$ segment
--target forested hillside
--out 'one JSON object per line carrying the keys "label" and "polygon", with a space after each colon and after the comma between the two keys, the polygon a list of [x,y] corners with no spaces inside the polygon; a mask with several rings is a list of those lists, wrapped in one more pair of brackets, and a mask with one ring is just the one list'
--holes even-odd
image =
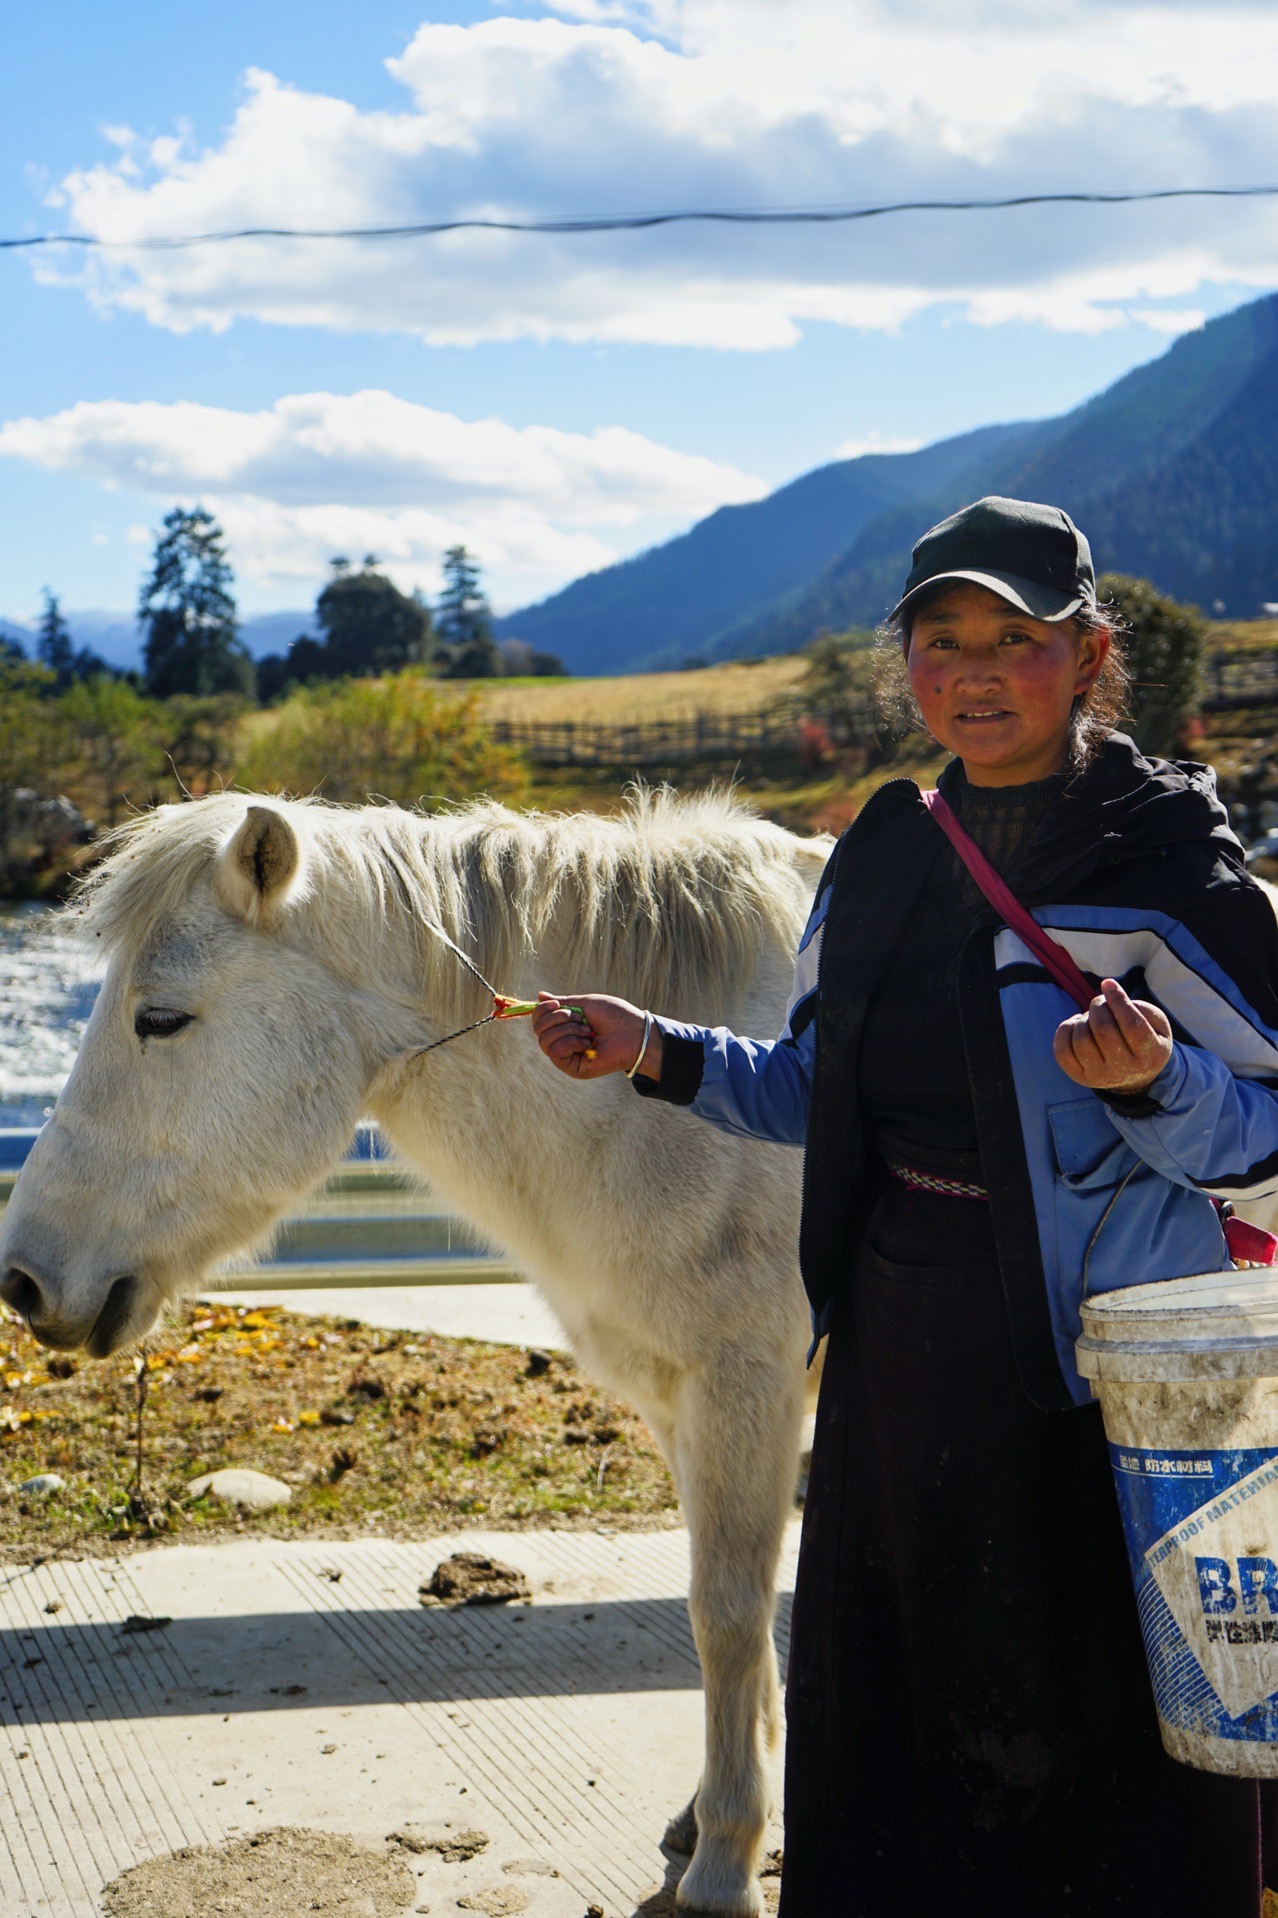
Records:
{"label": "forested hillside", "polygon": [[1278,597],[1278,295],[1215,320],[1069,414],[1043,422],[990,428],[907,455],[872,455],[823,467],[751,506],[722,509],[674,542],[576,582],[544,603],[509,616],[502,628],[562,654],[572,671],[593,673],[672,663],[682,657],[750,656],[794,648],[822,628],[876,623],[891,604],[919,532],[963,503],[989,491],[1065,505],[1090,535],[1098,569],[1146,576],[1163,590],[1229,617],[1252,617]]}
{"label": "forested hillside", "polygon": [[674,664],[691,655],[734,656],[733,634],[757,617],[761,609],[804,587],[847,548],[850,538],[875,521],[889,504],[949,484],[984,451],[1018,442],[1026,428],[997,425],[905,455],[874,455],[833,463],[801,477],[758,503],[721,508],[683,535],[633,559],[583,577],[548,600],[502,619],[498,631],[543,647],[544,635],[555,634],[555,648],[575,672],[598,673]]}

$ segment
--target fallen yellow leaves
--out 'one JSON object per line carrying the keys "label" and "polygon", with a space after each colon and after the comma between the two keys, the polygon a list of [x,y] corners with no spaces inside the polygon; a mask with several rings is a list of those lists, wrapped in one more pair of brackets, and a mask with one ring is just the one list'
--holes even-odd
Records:
{"label": "fallen yellow leaves", "polygon": [[[144,1425],[147,1496],[170,1515],[167,1529],[214,1533],[236,1521],[209,1512],[189,1513],[182,1497],[193,1459],[211,1468],[243,1464],[285,1477],[297,1489],[292,1503],[261,1523],[274,1531],[364,1535],[367,1524],[426,1535],[453,1523],[601,1517],[614,1511],[639,1520],[668,1511],[673,1495],[651,1447],[621,1408],[590,1396],[566,1359],[533,1367],[523,1351],[419,1335],[411,1340],[355,1324],[217,1303],[172,1307],[144,1360],[136,1350],[101,1365],[54,1359],[51,1364],[27,1332],[0,1327],[0,1478],[7,1484],[46,1470],[74,1476],[95,1495],[83,1510],[0,1498],[0,1545],[29,1549],[35,1541],[73,1542],[92,1535],[133,1536],[127,1505],[136,1464],[137,1367],[145,1367]],[[597,1449],[603,1430],[620,1432],[603,1477],[597,1456],[561,1445],[568,1411]],[[480,1436],[500,1432],[491,1447]]]}
{"label": "fallen yellow leaves", "polygon": [[16,1409],[10,1406],[2,1406],[0,1410],[0,1435],[12,1434],[31,1424],[56,1418],[56,1413],[44,1410]]}

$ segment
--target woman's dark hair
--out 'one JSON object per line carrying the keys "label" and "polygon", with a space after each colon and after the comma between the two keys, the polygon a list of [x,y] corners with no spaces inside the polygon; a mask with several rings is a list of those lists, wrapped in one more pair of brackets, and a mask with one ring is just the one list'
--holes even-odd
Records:
{"label": "woman's dark hair", "polygon": [[[1127,717],[1127,702],[1131,682],[1123,643],[1124,623],[1111,604],[1081,609],[1069,622],[1078,636],[1104,630],[1110,635],[1110,645],[1100,672],[1090,691],[1075,700],[1071,725],[1070,764],[1076,770],[1087,764],[1105,738]],[[884,720],[899,733],[927,731],[910,686],[907,663],[911,626],[921,611],[951,583],[938,582],[934,591],[922,595],[910,608],[907,616],[886,620],[876,632],[876,698]]]}

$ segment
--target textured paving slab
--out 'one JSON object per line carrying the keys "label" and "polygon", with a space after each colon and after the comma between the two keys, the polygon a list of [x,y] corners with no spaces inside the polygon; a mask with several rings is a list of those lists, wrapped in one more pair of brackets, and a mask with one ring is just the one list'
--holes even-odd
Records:
{"label": "textured paving slab", "polygon": [[[592,1901],[613,1918],[628,1918],[663,1880],[662,1828],[695,1788],[700,1759],[703,1705],[684,1601],[688,1572],[685,1532],[464,1534],[422,1543],[251,1543],[156,1549],[116,1561],[62,1561],[0,1570],[0,1910],[8,1918],[99,1918],[102,1888],[132,1866],[179,1849],[279,1825],[329,1831],[380,1846],[391,1832],[482,1829],[490,1843],[473,1859],[448,1863],[437,1850],[410,1853],[422,1904],[437,1913],[458,1910],[457,1899],[517,1885],[533,1918],[579,1918]],[[535,1594],[531,1607],[422,1609],[417,1588],[454,1549],[486,1551],[524,1570]],[[789,1536],[782,1586],[791,1589],[797,1524]],[[124,1629],[127,1619],[171,1621],[156,1630]],[[781,1599],[778,1636],[784,1656],[788,1600]]]}

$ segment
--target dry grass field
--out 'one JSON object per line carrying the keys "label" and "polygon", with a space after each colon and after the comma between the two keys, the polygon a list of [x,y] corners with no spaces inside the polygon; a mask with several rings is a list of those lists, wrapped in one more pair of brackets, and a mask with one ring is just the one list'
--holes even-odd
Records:
{"label": "dry grass field", "polygon": [[802,676],[806,663],[800,654],[751,661],[731,662],[699,669],[583,679],[491,681],[471,682],[469,689],[479,693],[483,713],[495,719],[525,722],[571,719],[582,722],[613,724],[685,718],[700,713],[732,714],[757,711],[791,689]]}
{"label": "dry grass field", "polygon": [[1278,646],[1278,618],[1243,621],[1220,621],[1211,623],[1208,645],[1233,650],[1261,650]]}
{"label": "dry grass field", "polygon": [[[228,1305],[173,1307],[145,1345],[141,1487],[137,1482],[137,1347],[100,1363],[47,1353],[12,1319],[0,1323],[0,1557],[82,1550],[158,1537],[209,1538],[250,1527],[280,1536],[366,1536],[370,1523],[386,1535],[416,1535],[473,1524],[669,1523],[675,1507],[674,1489],[651,1436],[637,1415],[592,1386],[567,1357],[438,1336],[380,1332],[351,1321]],[[199,1475],[232,1465],[264,1471],[292,1485],[290,1504],[249,1516],[207,1497],[192,1501],[186,1487]],[[66,1485],[49,1497],[22,1493],[22,1483],[43,1471],[59,1474]]]}

